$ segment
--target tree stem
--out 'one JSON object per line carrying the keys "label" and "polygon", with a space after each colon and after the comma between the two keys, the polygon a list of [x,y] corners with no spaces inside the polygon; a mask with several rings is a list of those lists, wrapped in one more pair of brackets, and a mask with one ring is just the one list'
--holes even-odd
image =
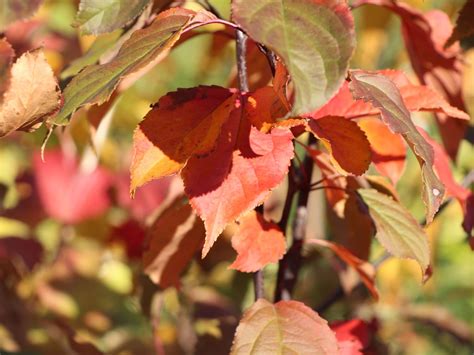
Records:
{"label": "tree stem", "polygon": [[[291,299],[292,293],[297,281],[298,274],[302,263],[302,257],[301,252],[304,240],[307,222],[307,205],[311,188],[311,178],[314,164],[312,158],[306,153],[301,169],[305,170],[305,177],[302,183],[292,181],[292,184],[300,187],[295,217],[292,228],[292,243],[288,251],[280,262],[278,271],[277,282],[274,298],[275,302],[282,300],[287,300]],[[292,205],[287,199],[292,199],[293,195],[293,189],[289,183],[289,192],[287,195],[284,212],[288,204]],[[288,218],[284,213],[279,226],[285,231]],[[311,135],[307,145],[315,144],[315,139]],[[301,175],[298,180],[302,179]]]}

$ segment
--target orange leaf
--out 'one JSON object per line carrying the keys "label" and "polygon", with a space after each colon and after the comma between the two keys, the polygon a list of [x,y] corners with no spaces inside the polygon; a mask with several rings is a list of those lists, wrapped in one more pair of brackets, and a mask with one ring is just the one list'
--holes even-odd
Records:
{"label": "orange leaf", "polygon": [[235,96],[230,90],[218,87],[202,87],[187,89],[181,89],[163,96],[155,107],[148,113],[135,132],[134,137],[134,155],[131,170],[132,181],[131,186],[132,191],[149,181],[179,172],[191,156],[207,154],[214,148],[222,126],[235,106]]}
{"label": "orange leaf", "polygon": [[237,328],[230,355],[265,354],[310,354],[333,355],[339,353],[338,344],[334,333],[329,327],[326,320],[322,319],[315,311],[300,302],[294,301],[283,301],[273,304],[263,299],[259,299],[244,314]]}
{"label": "orange leaf", "polygon": [[206,228],[206,240],[203,250],[203,256],[205,256],[225,226],[262,203],[272,189],[279,185],[286,175],[293,155],[292,133],[287,129],[274,129],[268,134],[261,132],[251,125],[247,118],[243,116],[240,108],[233,111],[228,120],[224,125],[215,150],[205,157],[191,157],[181,174],[185,185],[185,190],[196,213],[204,220]]}
{"label": "orange leaf", "polygon": [[46,119],[59,109],[60,105],[61,96],[56,79],[51,68],[45,58],[42,50],[37,50],[23,54],[11,67],[10,80],[7,90],[4,93],[0,108],[0,137],[8,134],[16,130],[32,130],[36,128]]}
{"label": "orange leaf", "polygon": [[346,263],[355,269],[361,278],[362,281],[369,291],[374,299],[378,300],[379,296],[375,284],[375,270],[373,266],[369,263],[361,259],[354,255],[347,249],[341,245],[324,240],[318,239],[311,239],[306,242],[310,244],[321,246],[331,249],[332,251]]}
{"label": "orange leaf", "polygon": [[309,127],[314,134],[321,140],[332,156],[337,163],[336,166],[341,168],[343,172],[348,172],[357,175],[361,175],[366,171],[369,166],[371,159],[370,145],[364,133],[356,123],[342,117],[328,116],[317,120],[309,120]]}
{"label": "orange leaf", "polygon": [[150,277],[152,281],[164,288],[178,285],[180,275],[203,243],[205,233],[204,228],[202,223],[193,212],[191,207],[181,198],[176,199],[158,218],[149,230],[148,246],[143,255],[144,272]]}
{"label": "orange leaf", "polygon": [[238,255],[236,259],[230,267],[230,268],[238,270],[242,272],[255,272],[270,263],[274,263],[282,258],[286,250],[285,236],[276,224],[265,221],[263,215],[254,211],[252,211],[239,220],[239,226],[237,232],[232,238],[232,246],[237,251]]}
{"label": "orange leaf", "polygon": [[[5,39],[3,37],[0,41],[0,94],[2,94],[6,89],[8,85],[9,77],[9,69],[13,61],[14,55],[15,54],[13,49],[9,42]],[[2,101],[0,98],[0,102]]]}
{"label": "orange leaf", "polygon": [[371,117],[367,117],[358,121],[359,125],[366,135],[369,142],[372,153],[372,160],[374,163],[377,170],[383,175],[389,177],[394,184],[398,181],[403,173],[405,167],[406,151],[406,147],[401,136],[398,134],[391,132],[387,125],[378,119]]}

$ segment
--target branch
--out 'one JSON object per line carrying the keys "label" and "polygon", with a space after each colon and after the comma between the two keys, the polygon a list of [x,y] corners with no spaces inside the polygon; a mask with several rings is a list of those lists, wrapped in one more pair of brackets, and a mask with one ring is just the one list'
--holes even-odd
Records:
{"label": "branch", "polygon": [[[291,299],[292,292],[296,284],[298,275],[302,262],[302,257],[301,252],[304,240],[307,222],[307,205],[311,188],[311,178],[314,164],[312,158],[306,153],[303,164],[301,167],[305,173],[304,183],[296,182],[296,186],[300,186],[300,192],[299,192],[295,219],[292,228],[292,244],[288,251],[279,263],[277,282],[274,298],[276,302],[283,300],[287,300]],[[289,192],[285,206],[292,203],[287,200],[293,197],[293,190],[289,188]],[[311,135],[308,144],[309,145],[315,143],[315,138]],[[285,227],[280,221],[281,227]],[[287,222],[287,218],[285,214],[282,216],[285,217]]]}

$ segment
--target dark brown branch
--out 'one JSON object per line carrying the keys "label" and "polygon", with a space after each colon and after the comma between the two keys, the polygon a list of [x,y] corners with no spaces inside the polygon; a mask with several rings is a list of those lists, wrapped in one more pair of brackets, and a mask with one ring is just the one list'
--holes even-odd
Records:
{"label": "dark brown branch", "polygon": [[[312,158],[306,153],[301,170],[305,172],[303,180],[301,175],[295,185],[300,187],[297,204],[296,213],[292,229],[292,243],[288,251],[280,262],[279,265],[276,288],[274,297],[276,302],[283,300],[287,300],[291,299],[292,293],[297,281],[298,275],[302,262],[302,257],[301,253],[304,240],[307,222],[307,205],[311,188],[311,178],[314,164]],[[316,141],[313,136],[310,136],[309,146]]]}

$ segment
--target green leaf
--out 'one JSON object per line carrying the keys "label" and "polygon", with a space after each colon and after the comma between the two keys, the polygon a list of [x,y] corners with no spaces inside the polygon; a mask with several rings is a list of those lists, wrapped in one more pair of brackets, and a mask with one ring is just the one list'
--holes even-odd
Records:
{"label": "green leaf", "polygon": [[351,78],[350,89],[354,98],[363,100],[369,102],[381,111],[382,120],[387,124],[394,133],[398,133],[402,135],[418,159],[421,168],[423,184],[423,198],[426,208],[426,217],[427,223],[430,223],[438,210],[443,199],[445,188],[434,172],[433,168],[434,160],[434,153],[432,147],[422,136],[418,131],[411,119],[410,114],[404,103],[401,95],[395,84],[387,77],[381,74],[361,71],[351,71]]}
{"label": "green leaf", "polygon": [[18,20],[22,20],[33,16],[36,11],[40,5],[44,1],[40,0],[0,0],[0,31],[2,31],[10,24]]}
{"label": "green leaf", "polygon": [[88,66],[70,81],[64,91],[64,106],[55,119],[55,124],[65,124],[68,117],[80,107],[86,104],[100,104],[108,100],[122,78],[139,70],[157,59],[162,54],[173,46],[190,23],[204,23],[212,19],[208,15],[181,8],[175,8],[161,13],[148,28],[135,31],[123,45],[115,58],[106,64]]}
{"label": "green leaf", "polygon": [[430,252],[427,235],[412,215],[400,204],[392,198],[373,189],[360,189],[357,191],[369,208],[370,214],[374,222],[377,231],[376,237],[385,249],[390,253],[397,257],[414,259],[418,262],[422,269],[424,276],[430,263]]}
{"label": "green leaf", "polygon": [[98,37],[96,39],[92,45],[86,53],[82,56],[71,62],[71,63],[61,74],[61,79],[65,79],[69,77],[73,76],[77,74],[83,69],[87,66],[96,63],[101,57],[104,54],[113,47],[122,34],[122,30],[118,30],[111,33],[105,34]]}
{"label": "green leaf", "polygon": [[74,25],[80,27],[82,34],[98,34],[110,32],[123,27],[135,19],[145,8],[150,2],[150,0],[81,0]]}
{"label": "green leaf", "polygon": [[295,87],[295,101],[291,115],[297,115],[311,112],[324,104],[333,96],[343,83],[355,45],[354,22],[345,0],[316,1],[312,0],[234,0],[232,9],[233,19],[255,40],[267,46],[282,57],[291,76]]}

